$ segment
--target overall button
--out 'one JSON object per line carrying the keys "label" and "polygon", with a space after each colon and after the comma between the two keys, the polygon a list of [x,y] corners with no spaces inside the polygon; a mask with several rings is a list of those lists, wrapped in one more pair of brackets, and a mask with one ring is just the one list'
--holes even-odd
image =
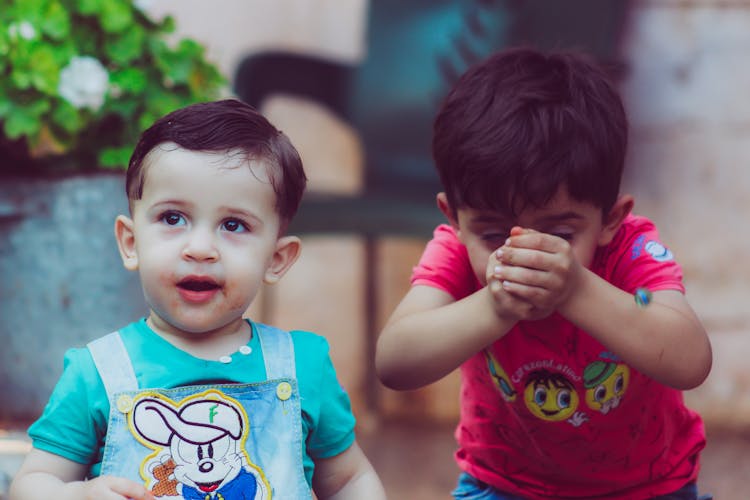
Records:
{"label": "overall button", "polygon": [[250,347],[246,345],[243,345],[239,347],[239,352],[244,355],[249,355],[252,351],[251,347]]}
{"label": "overall button", "polygon": [[133,407],[133,399],[130,395],[124,394],[119,396],[116,402],[116,406],[119,411],[123,413],[127,413],[131,411]]}
{"label": "overall button", "polygon": [[229,356],[225,355],[225,356],[220,357],[218,361],[222,363],[227,364],[232,362],[232,358]]}
{"label": "overall button", "polygon": [[291,397],[292,393],[292,389],[291,385],[287,382],[282,382],[278,384],[276,392],[278,398],[282,401],[286,401]]}

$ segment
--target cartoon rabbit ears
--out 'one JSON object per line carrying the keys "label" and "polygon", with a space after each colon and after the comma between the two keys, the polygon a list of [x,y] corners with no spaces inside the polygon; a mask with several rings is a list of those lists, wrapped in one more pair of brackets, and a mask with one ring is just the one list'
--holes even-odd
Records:
{"label": "cartoon rabbit ears", "polygon": [[196,445],[207,444],[227,435],[237,441],[242,436],[243,422],[239,410],[229,403],[214,399],[207,399],[192,401],[176,409],[162,400],[151,397],[145,397],[137,402],[133,410],[132,422],[137,433],[146,440],[157,445],[169,446],[172,436],[176,435],[182,440]]}

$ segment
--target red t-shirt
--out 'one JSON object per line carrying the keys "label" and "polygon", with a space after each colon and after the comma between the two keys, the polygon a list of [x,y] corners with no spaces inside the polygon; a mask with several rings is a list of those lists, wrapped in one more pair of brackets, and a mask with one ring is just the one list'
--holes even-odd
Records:
{"label": "red t-shirt", "polygon": [[[474,355],[461,366],[461,418],[455,434],[459,445],[456,457],[460,469],[496,488],[532,499],[595,498],[638,500],[676,491],[697,476],[699,453],[706,443],[701,417],[684,406],[681,392],[656,382],[628,366],[606,347],[556,313],[542,320],[520,322],[488,348]],[[611,243],[597,250],[591,270],[607,281],[629,293],[642,286],[654,291],[670,289],[684,292],[681,270],[669,250],[660,243],[657,230],[648,219],[629,215]],[[440,288],[459,300],[482,288],[471,268],[467,252],[451,227],[442,225],[437,228],[412,276],[412,284]],[[622,335],[628,335],[628,325],[622,325]]]}

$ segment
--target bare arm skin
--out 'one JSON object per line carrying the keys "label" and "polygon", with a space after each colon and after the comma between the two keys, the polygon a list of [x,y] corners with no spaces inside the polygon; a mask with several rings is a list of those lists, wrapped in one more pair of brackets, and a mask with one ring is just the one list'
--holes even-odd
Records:
{"label": "bare arm skin", "polygon": [[386,499],[385,491],[377,474],[356,442],[349,448],[340,454],[330,458],[317,460],[315,464],[315,472],[313,478],[313,488],[317,497],[321,500],[382,500]]}
{"label": "bare arm skin", "polygon": [[87,481],[83,481],[87,467],[56,455],[32,448],[13,481],[10,491],[10,500],[47,500],[51,499],[62,500],[155,500],[149,491],[142,485],[127,479],[103,476]]}
{"label": "bare arm skin", "polygon": [[674,290],[654,291],[652,303],[644,308],[637,306],[632,295],[614,287],[588,270],[579,287],[560,308],[561,314],[578,326],[588,332],[634,368],[665,385],[682,390],[691,389],[701,384],[709,374],[712,363],[712,351],[706,332],[682,293]]}
{"label": "bare arm skin", "polygon": [[427,286],[415,286],[407,294],[393,313],[378,339],[376,354],[376,367],[378,375],[385,385],[394,389],[402,390],[418,388],[438,380],[454,370],[473,355],[508,332],[522,314],[518,310],[528,309],[529,305],[500,290],[497,294],[503,297],[503,303],[499,304],[487,286],[461,300],[455,301],[451,295],[441,290]]}

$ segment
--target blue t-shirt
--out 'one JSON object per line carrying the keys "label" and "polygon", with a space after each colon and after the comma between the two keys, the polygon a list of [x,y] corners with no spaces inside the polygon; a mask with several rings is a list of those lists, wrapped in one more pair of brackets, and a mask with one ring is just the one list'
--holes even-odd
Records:
{"label": "blue t-shirt", "polygon": [[[29,432],[34,447],[91,467],[90,476],[99,476],[110,408],[104,386],[87,348],[76,348],[66,351],[63,372],[40,418],[30,427]],[[355,439],[354,429],[355,423],[348,396],[339,383],[331,360],[327,341],[321,336],[306,331],[291,331],[294,348],[297,379],[301,402],[303,439],[306,444],[303,462],[307,483],[311,484],[314,465],[313,460],[335,456],[349,448]],[[219,383],[252,383],[266,380],[265,366],[260,342],[253,326],[253,335],[247,346],[251,349],[247,355],[237,351],[231,355],[232,362],[225,363],[197,358],[167,342],[147,326],[144,318],[120,330],[120,334],[130,357],[139,386],[143,388],[170,388],[188,385]]]}

